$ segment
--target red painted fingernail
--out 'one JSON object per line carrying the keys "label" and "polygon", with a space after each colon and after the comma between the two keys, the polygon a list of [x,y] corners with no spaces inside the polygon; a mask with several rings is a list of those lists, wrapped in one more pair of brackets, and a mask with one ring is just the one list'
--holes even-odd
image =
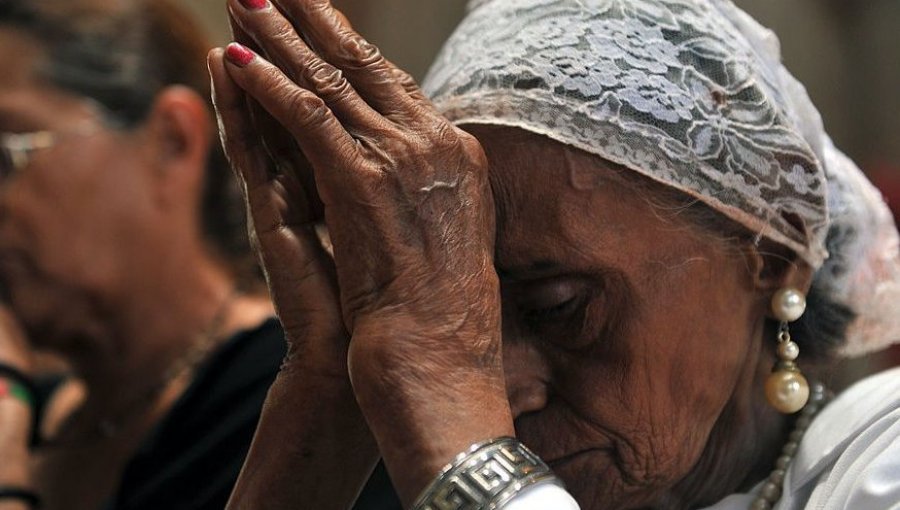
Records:
{"label": "red painted fingernail", "polygon": [[247,65],[255,58],[255,54],[248,48],[238,43],[234,42],[229,44],[226,48],[225,53],[227,59],[236,65],[243,67]]}
{"label": "red painted fingernail", "polygon": [[252,10],[257,10],[265,8],[268,4],[268,0],[240,0],[241,4],[246,8]]}

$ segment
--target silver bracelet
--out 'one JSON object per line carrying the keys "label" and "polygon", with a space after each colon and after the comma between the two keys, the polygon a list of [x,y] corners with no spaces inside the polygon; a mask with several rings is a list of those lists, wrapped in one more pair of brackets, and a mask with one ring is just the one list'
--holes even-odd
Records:
{"label": "silver bracelet", "polygon": [[412,510],[497,510],[526,487],[543,482],[550,482],[562,487],[562,483],[544,462],[515,438],[503,437],[475,444],[457,456],[423,492],[414,505]]}

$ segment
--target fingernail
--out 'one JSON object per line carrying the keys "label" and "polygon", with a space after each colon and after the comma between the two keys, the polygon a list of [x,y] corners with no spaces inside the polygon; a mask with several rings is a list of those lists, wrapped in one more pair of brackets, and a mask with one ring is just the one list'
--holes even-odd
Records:
{"label": "fingernail", "polygon": [[243,67],[247,65],[255,58],[255,54],[248,48],[238,43],[234,42],[226,46],[225,54],[227,59],[236,65]]}
{"label": "fingernail", "polygon": [[246,8],[252,10],[257,10],[265,8],[268,4],[268,0],[240,0],[241,4]]}

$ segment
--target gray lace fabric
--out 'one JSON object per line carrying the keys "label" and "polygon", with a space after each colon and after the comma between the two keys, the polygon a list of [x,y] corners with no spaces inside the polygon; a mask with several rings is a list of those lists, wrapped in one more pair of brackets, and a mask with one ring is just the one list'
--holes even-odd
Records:
{"label": "gray lace fabric", "polygon": [[607,159],[697,198],[755,233],[794,250],[817,269],[814,284],[858,314],[841,353],[849,356],[873,351],[900,340],[900,259],[896,226],[882,198],[854,164],[834,147],[802,85],[781,64],[777,37],[727,0],[477,0],[470,2],[469,13],[445,45],[423,85],[441,112],[457,124],[505,125],[528,130]]}

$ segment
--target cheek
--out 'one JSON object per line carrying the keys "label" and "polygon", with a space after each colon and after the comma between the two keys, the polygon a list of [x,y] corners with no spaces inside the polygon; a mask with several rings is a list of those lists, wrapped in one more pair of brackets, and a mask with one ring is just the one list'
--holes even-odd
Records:
{"label": "cheek", "polygon": [[[104,179],[104,174],[112,174],[113,170],[104,171],[84,168],[45,167],[35,169],[21,180],[15,182],[9,202],[5,232],[7,238],[42,278],[72,286],[89,288],[106,286],[110,271],[116,264],[117,245],[128,230],[129,210],[124,204],[127,200],[114,189],[125,191],[120,179]],[[106,162],[94,161],[95,166]]]}
{"label": "cheek", "polygon": [[[555,361],[559,389],[572,413],[559,413],[561,427],[585,446],[607,445],[613,450],[612,460],[599,458],[596,465],[580,474],[572,482],[608,496],[614,494],[626,499],[639,498],[642,504],[651,502],[673,486],[691,470],[703,452],[714,424],[734,392],[750,348],[749,308],[735,298],[742,292],[737,278],[730,281],[719,271],[714,281],[710,279],[710,269],[698,262],[696,267],[686,266],[676,271],[666,270],[647,278],[636,291],[640,299],[633,314],[616,338],[606,339],[612,347],[592,356],[559,356]],[[598,484],[595,473],[606,470],[611,462],[614,474]]]}
{"label": "cheek", "polygon": [[749,357],[750,341],[750,307],[742,305],[741,295],[747,293],[724,271],[716,271],[710,262],[699,259],[686,266],[659,272],[644,293],[641,308],[630,332],[625,394],[633,407],[639,410],[639,420],[629,424],[645,439],[632,442],[646,450],[634,449],[634,461],[638,466],[655,464],[656,476],[673,483],[687,473],[701,455],[713,427],[734,392]]}

